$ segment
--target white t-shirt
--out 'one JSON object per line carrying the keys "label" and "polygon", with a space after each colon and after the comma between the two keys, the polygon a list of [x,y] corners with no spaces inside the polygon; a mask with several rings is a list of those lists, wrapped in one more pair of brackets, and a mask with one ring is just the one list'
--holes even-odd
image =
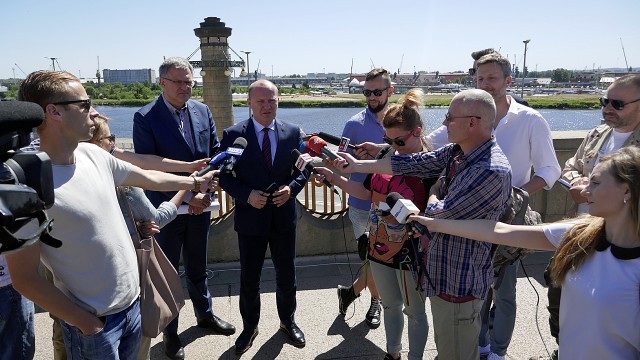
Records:
{"label": "white t-shirt", "polygon": [[[562,293],[560,309],[560,344],[559,357],[565,359],[640,359],[640,257],[625,260],[618,258],[633,252],[640,253],[640,248],[630,249],[623,249],[610,244],[607,248],[590,255],[579,268],[568,272],[562,287]],[[570,223],[557,223],[543,226],[544,234],[551,243],[559,246],[562,235],[574,225]]]}
{"label": "white t-shirt", "polygon": [[115,158],[93,144],[80,143],[75,152],[75,165],[53,165],[55,203],[47,212],[54,221],[51,235],[63,242],[62,246],[58,249],[45,245],[41,245],[41,261],[54,273],[54,285],[83,308],[99,316],[115,313],[125,308],[135,301],[139,293],[139,279],[137,261],[134,248],[120,209],[114,187],[121,185],[130,173],[131,165]]}

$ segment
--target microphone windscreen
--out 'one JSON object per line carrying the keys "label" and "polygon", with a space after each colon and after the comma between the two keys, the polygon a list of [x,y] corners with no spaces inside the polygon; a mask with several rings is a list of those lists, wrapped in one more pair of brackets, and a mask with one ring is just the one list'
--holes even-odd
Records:
{"label": "microphone windscreen", "polygon": [[4,133],[22,129],[29,130],[42,124],[44,117],[44,112],[38,104],[30,102],[20,101],[0,101],[0,133]]}
{"label": "microphone windscreen", "polygon": [[317,136],[313,136],[309,139],[308,143],[308,147],[315,152],[319,154],[323,153],[322,152],[322,148],[327,146],[327,143],[322,139]]}
{"label": "microphone windscreen", "polygon": [[240,148],[245,149],[247,145],[248,144],[246,139],[242,137],[237,137],[239,138],[236,138],[232,146]]}
{"label": "microphone windscreen", "polygon": [[403,196],[396,192],[392,192],[388,194],[385,201],[389,207],[389,208],[393,208],[398,201],[405,198]]}

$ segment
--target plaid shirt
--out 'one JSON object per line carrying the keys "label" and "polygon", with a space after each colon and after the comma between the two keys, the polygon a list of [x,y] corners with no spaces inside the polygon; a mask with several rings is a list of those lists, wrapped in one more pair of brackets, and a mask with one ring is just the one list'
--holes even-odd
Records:
{"label": "plaid shirt", "polygon": [[[462,154],[459,145],[450,144],[433,152],[391,156],[393,174],[418,176],[425,178],[441,175],[453,157],[459,155],[459,162],[456,167],[454,176],[446,192],[441,194],[439,202],[428,205],[425,211],[426,216],[437,218],[456,219],[484,219],[499,220],[505,209],[511,190],[511,175],[509,162],[493,138],[467,154]],[[427,280],[425,286],[426,296],[436,296],[442,294],[460,297],[471,295],[479,299],[484,299],[489,287],[492,274],[490,244],[442,233],[432,233],[432,239],[429,243],[428,249],[424,249],[427,272],[433,286]]]}

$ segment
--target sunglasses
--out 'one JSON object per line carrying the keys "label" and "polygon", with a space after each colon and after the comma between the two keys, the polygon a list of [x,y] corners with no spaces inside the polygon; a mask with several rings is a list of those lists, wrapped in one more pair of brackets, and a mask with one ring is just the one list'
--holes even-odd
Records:
{"label": "sunglasses", "polygon": [[629,102],[625,102],[621,100],[615,100],[604,97],[601,97],[599,100],[600,106],[605,107],[610,104],[616,110],[623,110],[624,106],[633,103],[640,101],[640,98],[637,99]]}
{"label": "sunglasses", "polygon": [[402,139],[396,138],[394,139],[390,138],[385,134],[383,137],[383,141],[389,145],[393,145],[394,143],[398,146],[402,147],[406,145],[406,141],[414,134],[415,129],[413,129],[403,138]]}
{"label": "sunglasses", "polygon": [[111,142],[115,143],[116,137],[116,135],[112,134],[111,135],[103,137],[100,138],[100,140],[108,139]]}
{"label": "sunglasses", "polygon": [[371,94],[375,95],[377,97],[381,96],[385,90],[389,89],[389,87],[387,87],[383,89],[378,89],[372,90],[364,89],[363,92],[364,96],[367,97],[371,96]]}
{"label": "sunglasses", "polygon": [[75,100],[56,102],[52,104],[57,105],[61,105],[78,104],[81,109],[85,111],[89,111],[92,105],[92,101],[89,97],[88,99],[80,100]]}

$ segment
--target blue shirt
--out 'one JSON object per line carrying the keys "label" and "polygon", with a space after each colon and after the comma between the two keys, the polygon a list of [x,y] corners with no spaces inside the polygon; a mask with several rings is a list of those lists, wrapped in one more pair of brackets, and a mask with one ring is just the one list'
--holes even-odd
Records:
{"label": "blue shirt", "polygon": [[[511,190],[511,170],[507,159],[493,138],[471,151],[459,156],[460,160],[455,170],[455,174],[446,191],[443,186],[438,202],[427,205],[425,215],[433,218],[454,219],[482,219],[499,220],[505,209]],[[487,293],[492,277],[491,244],[442,233],[432,233],[432,238],[423,252],[429,278],[425,285],[426,296],[436,296],[442,294],[460,297],[471,295],[482,300]],[[451,158],[461,153],[459,145],[450,144],[435,151],[406,155],[395,155],[391,157],[393,173],[400,175],[411,175],[426,178],[436,176],[446,169]]]}
{"label": "blue shirt", "polygon": [[[383,142],[383,137],[385,132],[383,127],[379,124],[374,113],[367,108],[349,119],[346,124],[343,131],[342,136],[350,139],[350,144],[360,144],[366,142],[372,142],[378,144]],[[369,211],[371,203],[370,199],[360,199],[353,196],[349,196],[348,201],[348,205],[361,210]],[[358,173],[352,173],[350,179],[359,183],[363,183],[368,174]],[[352,154],[351,150],[348,151]]]}

